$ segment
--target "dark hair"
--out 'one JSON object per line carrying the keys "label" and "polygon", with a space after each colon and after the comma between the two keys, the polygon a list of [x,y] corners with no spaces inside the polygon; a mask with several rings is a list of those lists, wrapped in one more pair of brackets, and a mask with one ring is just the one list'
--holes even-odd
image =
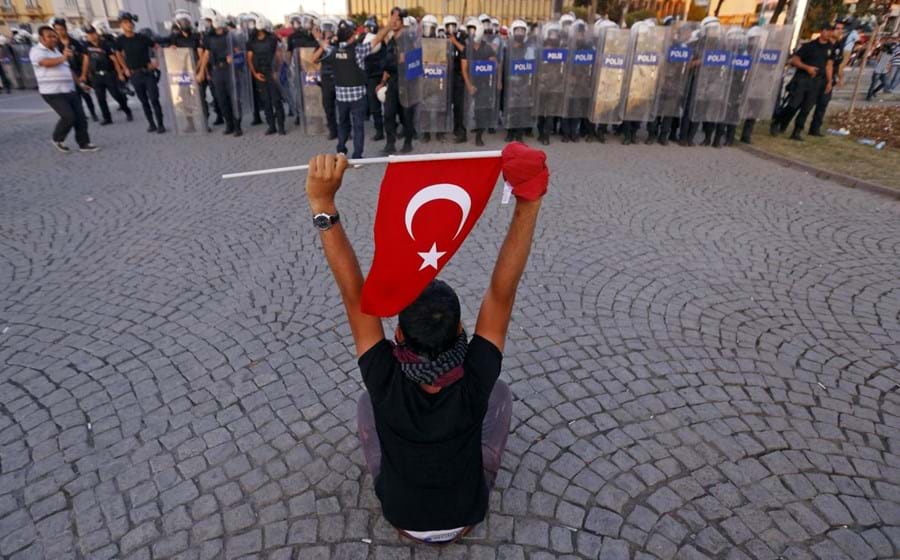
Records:
{"label": "dark hair", "polygon": [[391,15],[396,11],[401,19],[407,17],[409,12],[405,9],[396,6],[391,9],[390,13]]}
{"label": "dark hair", "polygon": [[55,30],[51,27],[47,25],[43,25],[38,28],[38,36],[43,37],[45,33],[50,32],[56,34]]}
{"label": "dark hair", "polygon": [[405,343],[413,352],[433,359],[440,353],[453,347],[458,335],[458,327],[460,320],[460,304],[457,295],[449,285],[440,280],[433,280],[423,291],[415,301],[400,312],[398,317],[400,329],[404,335]]}
{"label": "dark hair", "polygon": [[67,23],[65,19],[63,18],[55,18],[52,22],[53,27],[60,26],[62,26],[65,30],[67,27]]}

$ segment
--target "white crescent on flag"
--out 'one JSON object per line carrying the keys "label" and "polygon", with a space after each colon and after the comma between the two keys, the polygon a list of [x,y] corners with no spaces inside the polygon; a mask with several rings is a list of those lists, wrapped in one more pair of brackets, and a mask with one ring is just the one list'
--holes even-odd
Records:
{"label": "white crescent on flag", "polygon": [[436,200],[448,200],[458,205],[462,212],[462,217],[457,230],[454,235],[454,239],[458,236],[466,222],[471,208],[471,199],[468,193],[459,186],[447,183],[428,186],[420,190],[410,199],[405,211],[405,227],[411,239],[416,240],[412,228],[413,220],[418,210],[427,203]]}

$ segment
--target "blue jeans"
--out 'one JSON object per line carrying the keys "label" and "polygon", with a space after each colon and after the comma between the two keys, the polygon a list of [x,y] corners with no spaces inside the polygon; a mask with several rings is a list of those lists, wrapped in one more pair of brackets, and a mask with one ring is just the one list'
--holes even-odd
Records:
{"label": "blue jeans", "polygon": [[888,79],[888,73],[873,73],[870,85],[866,98],[867,101],[875,97],[878,92],[889,84]]}
{"label": "blue jeans", "polygon": [[888,86],[886,91],[891,92],[900,85],[900,65],[899,65],[891,70],[891,78]]}
{"label": "blue jeans", "polygon": [[353,136],[353,151],[351,159],[363,158],[364,142],[364,122],[367,116],[368,104],[365,96],[364,96],[352,102],[337,101],[338,125],[338,136],[337,151],[340,153],[347,153],[346,143],[352,128]]}

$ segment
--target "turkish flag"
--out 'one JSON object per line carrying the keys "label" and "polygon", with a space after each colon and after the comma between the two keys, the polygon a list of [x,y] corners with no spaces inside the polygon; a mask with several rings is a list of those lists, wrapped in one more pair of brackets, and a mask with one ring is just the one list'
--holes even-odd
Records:
{"label": "turkish flag", "polygon": [[484,210],[499,176],[502,161],[499,157],[459,160],[442,160],[389,164],[382,181],[374,227],[375,252],[372,266],[363,287],[361,304],[362,312],[375,316],[388,317],[397,314],[412,302],[437,275],[458,250]]}

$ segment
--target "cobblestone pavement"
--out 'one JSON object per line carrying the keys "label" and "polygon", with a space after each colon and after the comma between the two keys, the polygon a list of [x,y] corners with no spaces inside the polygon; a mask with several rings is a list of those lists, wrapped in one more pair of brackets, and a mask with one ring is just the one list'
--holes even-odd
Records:
{"label": "cobblestone pavement", "polygon": [[[0,557],[5,559],[216,558],[534,559],[579,558],[871,559],[900,557],[900,207],[890,200],[838,186],[731,150],[555,144],[550,147],[553,182],[514,316],[502,375],[515,395],[512,435],[486,520],[462,543],[441,550],[402,543],[380,514],[355,433],[355,400],[362,392],[347,325],[301,193],[302,174],[223,182],[217,173],[294,163],[330,146],[292,131],[287,138],[265,138],[257,127],[241,139],[145,135],[143,122],[91,128],[102,153],[60,156],[49,146],[49,117],[14,120],[1,131],[0,282]],[[459,290],[470,329],[512,207],[499,205],[499,189],[479,225],[442,276]],[[382,168],[351,171],[340,197],[342,218],[367,268],[374,207]]]}

